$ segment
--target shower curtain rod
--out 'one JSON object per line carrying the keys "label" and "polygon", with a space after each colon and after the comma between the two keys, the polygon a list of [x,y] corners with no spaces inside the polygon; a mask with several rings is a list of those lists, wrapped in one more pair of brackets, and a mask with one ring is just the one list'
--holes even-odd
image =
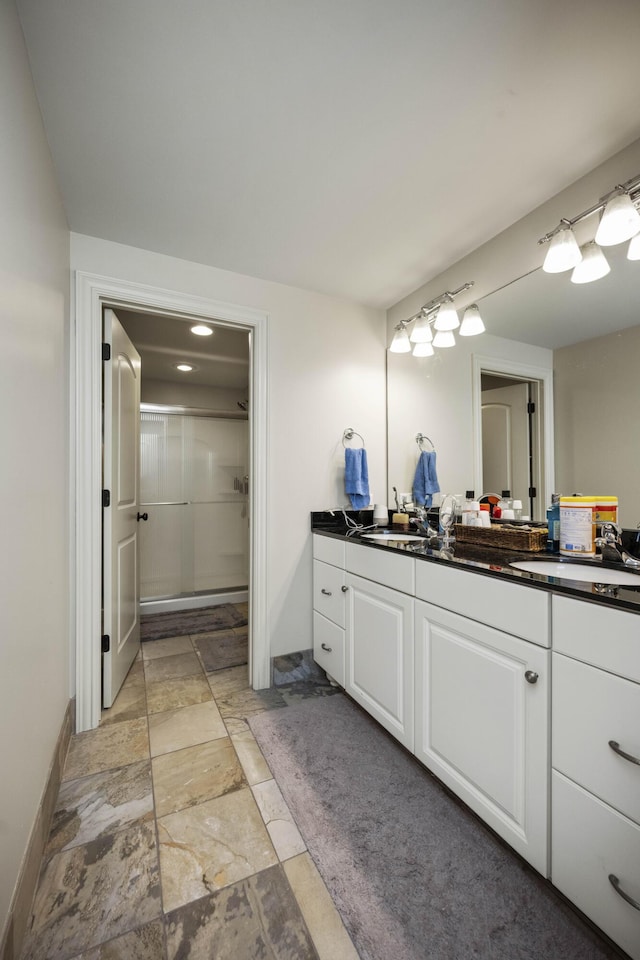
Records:
{"label": "shower curtain rod", "polygon": [[217,419],[240,420],[248,420],[248,412],[240,410],[211,410],[206,408],[190,407],[178,405],[158,404],[145,402],[140,404],[140,411],[150,413],[189,416]]}

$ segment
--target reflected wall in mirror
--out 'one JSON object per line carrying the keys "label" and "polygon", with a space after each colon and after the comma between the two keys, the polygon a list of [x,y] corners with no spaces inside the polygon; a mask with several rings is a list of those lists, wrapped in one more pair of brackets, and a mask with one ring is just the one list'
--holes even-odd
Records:
{"label": "reflected wall in mirror", "polygon": [[538,269],[483,299],[480,307],[488,333],[470,343],[459,340],[455,348],[425,359],[388,354],[388,416],[389,488],[410,489],[417,456],[414,435],[421,430],[433,439],[437,452],[437,467],[442,491],[460,493],[482,483],[481,431],[475,431],[474,380],[478,354],[485,359],[479,370],[491,370],[491,359],[503,374],[522,364],[553,372],[553,404],[549,401],[548,439],[555,451],[555,474],[550,463],[545,466],[548,483],[538,506],[542,518],[551,492],[617,495],[620,503],[619,520],[625,527],[635,527],[640,518],[640,445],[636,423],[640,422],[640,263],[626,260],[626,245],[606,250],[612,272],[601,280],[580,286],[570,283],[569,274],[548,275]]}

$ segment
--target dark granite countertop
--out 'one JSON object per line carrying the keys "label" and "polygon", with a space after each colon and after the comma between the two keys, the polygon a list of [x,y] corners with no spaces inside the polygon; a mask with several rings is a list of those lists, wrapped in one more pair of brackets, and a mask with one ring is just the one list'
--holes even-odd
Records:
{"label": "dark granite countertop", "polygon": [[[621,570],[619,565],[594,560],[594,579],[591,583],[517,570],[509,565],[511,561],[559,560],[568,566],[579,561],[546,552],[535,553],[493,549],[465,542],[456,542],[445,551],[437,540],[423,539],[406,543],[367,540],[345,521],[345,515],[339,511],[322,511],[311,514],[311,530],[321,535],[354,542],[374,550],[394,551],[412,556],[421,561],[446,564],[484,576],[489,576],[599,604],[604,604],[640,613],[640,571],[638,575],[638,586],[621,586],[599,583],[596,577],[599,569]],[[366,526],[372,522],[371,511],[346,511],[349,520]]]}

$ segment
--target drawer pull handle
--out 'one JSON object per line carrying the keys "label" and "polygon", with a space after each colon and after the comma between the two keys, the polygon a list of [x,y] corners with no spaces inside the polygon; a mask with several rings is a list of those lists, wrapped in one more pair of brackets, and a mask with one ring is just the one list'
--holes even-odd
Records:
{"label": "drawer pull handle", "polygon": [[609,874],[608,877],[609,881],[619,896],[632,906],[636,910],[640,911],[640,903],[627,894],[621,887],[619,880],[614,874]]}
{"label": "drawer pull handle", "polygon": [[539,677],[538,673],[530,670],[527,670],[524,675],[526,680],[529,684],[534,684],[538,681]]}
{"label": "drawer pull handle", "polygon": [[322,588],[321,591],[322,594],[327,596],[331,596],[332,594],[332,592]]}
{"label": "drawer pull handle", "polygon": [[344,593],[346,593],[348,590],[349,589],[348,586],[344,585],[341,587],[341,591]]}
{"label": "drawer pull handle", "polygon": [[632,755],[627,753],[621,749],[619,743],[611,739],[608,743],[611,749],[617,754],[626,760],[630,762],[635,764],[640,765],[640,760]]}
{"label": "drawer pull handle", "polygon": [[327,652],[332,652],[332,647],[331,647],[324,643],[321,643],[321,649]]}

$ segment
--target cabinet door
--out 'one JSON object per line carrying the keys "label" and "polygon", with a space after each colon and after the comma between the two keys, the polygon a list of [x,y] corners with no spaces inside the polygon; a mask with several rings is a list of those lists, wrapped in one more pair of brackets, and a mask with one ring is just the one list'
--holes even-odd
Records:
{"label": "cabinet door", "polygon": [[416,601],[416,756],[544,876],[548,873],[548,795],[549,651],[435,606]]}
{"label": "cabinet door", "polygon": [[368,580],[347,574],[346,691],[408,749],[413,750],[413,598]]}

